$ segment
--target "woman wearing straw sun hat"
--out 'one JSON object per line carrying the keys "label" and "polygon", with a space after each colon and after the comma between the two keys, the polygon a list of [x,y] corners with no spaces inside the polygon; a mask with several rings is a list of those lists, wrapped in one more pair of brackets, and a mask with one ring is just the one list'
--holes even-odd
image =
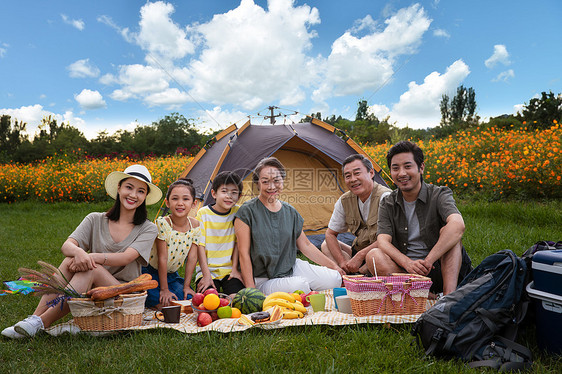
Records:
{"label": "woman wearing straw sun hat", "polygon": [[[132,280],[141,275],[141,266],[147,265],[152,245],[157,235],[156,225],[147,220],[147,205],[156,204],[162,197],[162,192],[152,181],[149,171],[142,165],[131,165],[123,171],[115,171],[109,174],[105,181],[106,193],[116,200],[114,204],[107,212],[91,213],[86,217],[62,245],[61,250],[65,257],[59,269],[75,291],[82,294],[94,287],[114,285]],[[14,339],[34,336],[38,332],[64,316],[69,312],[68,304],[63,301],[63,307],[48,307],[48,303],[54,300],[59,295],[44,295],[34,313],[30,316],[14,325],[3,330],[2,335]]]}

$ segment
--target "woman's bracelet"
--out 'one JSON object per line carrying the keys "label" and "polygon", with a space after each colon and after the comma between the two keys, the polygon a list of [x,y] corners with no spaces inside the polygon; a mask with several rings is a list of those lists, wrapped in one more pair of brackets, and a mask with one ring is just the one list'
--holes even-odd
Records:
{"label": "woman's bracelet", "polygon": [[105,265],[105,264],[107,260],[107,255],[108,254],[104,253],[104,260],[102,264],[102,266]]}

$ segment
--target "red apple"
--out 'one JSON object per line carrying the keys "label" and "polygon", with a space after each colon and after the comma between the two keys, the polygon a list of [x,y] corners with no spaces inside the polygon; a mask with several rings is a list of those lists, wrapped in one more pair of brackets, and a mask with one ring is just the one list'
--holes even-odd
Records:
{"label": "red apple", "polygon": [[[212,311],[210,315],[212,320],[213,321],[217,321],[215,320],[219,319],[218,314],[215,310],[213,313]],[[205,314],[207,314],[206,312]]]}
{"label": "red apple", "polygon": [[220,301],[220,307],[226,306],[229,305],[229,300],[225,298],[221,298]]}
{"label": "red apple", "polygon": [[310,306],[310,302],[306,300],[306,297],[313,294],[318,294],[318,292],[316,291],[310,291],[309,293],[305,294],[301,294],[301,297],[303,305],[306,307]]}
{"label": "red apple", "polygon": [[192,300],[192,304],[197,307],[202,304],[202,303],[204,299],[204,294],[201,293],[197,293],[193,296]]}
{"label": "red apple", "polygon": [[208,325],[213,322],[211,315],[210,315],[207,313],[199,313],[198,317],[197,318],[197,324],[199,327],[203,327]]}
{"label": "red apple", "polygon": [[217,290],[213,288],[210,288],[205,291],[204,291],[203,295],[206,296],[209,294],[213,293],[217,295],[218,295],[218,294]]}

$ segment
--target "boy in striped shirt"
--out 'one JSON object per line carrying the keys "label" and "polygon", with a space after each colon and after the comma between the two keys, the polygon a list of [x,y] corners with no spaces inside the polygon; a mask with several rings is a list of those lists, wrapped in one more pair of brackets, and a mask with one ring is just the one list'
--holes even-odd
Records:
{"label": "boy in striped shirt", "polygon": [[244,288],[241,275],[238,269],[238,253],[233,223],[235,214],[240,206],[236,205],[242,192],[242,181],[236,173],[224,171],[218,174],[212,182],[211,194],[215,200],[214,204],[203,207],[198,211],[196,217],[201,223],[201,228],[203,239],[199,244],[199,250],[198,254],[199,262],[196,275],[196,287],[198,292],[203,292],[209,288],[215,288],[220,292],[233,296],[240,290]]}

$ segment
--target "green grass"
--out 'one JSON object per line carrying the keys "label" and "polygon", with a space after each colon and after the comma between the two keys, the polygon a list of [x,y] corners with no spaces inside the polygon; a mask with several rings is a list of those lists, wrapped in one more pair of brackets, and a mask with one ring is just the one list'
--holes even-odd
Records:
{"label": "green grass", "polygon": [[[425,373],[474,372],[458,361],[443,361],[425,357],[422,350],[412,343],[409,325],[380,325],[364,324],[348,326],[306,326],[267,331],[255,329],[229,334],[215,333],[185,334],[172,330],[154,330],[126,333],[100,338],[85,335],[53,337],[42,334],[31,340],[16,341],[0,338],[0,373],[101,372],[113,373],[138,372],[283,372],[346,373],[352,372]],[[17,267],[36,267],[36,260],[43,260],[58,265],[63,258],[59,247],[88,212],[107,210],[108,204],[67,203],[47,204],[26,202],[8,205],[0,203],[0,281],[18,279]],[[460,202],[459,207],[464,217],[466,225],[464,244],[476,265],[488,255],[505,248],[513,249],[518,255],[538,240],[562,240],[562,200],[540,203],[499,202],[495,203],[473,202]],[[32,312],[38,300],[32,296],[13,295],[0,297],[0,329],[13,324]],[[526,337],[526,342],[535,352],[534,372],[562,372],[562,358],[550,356],[538,350],[531,334]],[[152,208],[149,216],[154,217],[157,208]]]}

